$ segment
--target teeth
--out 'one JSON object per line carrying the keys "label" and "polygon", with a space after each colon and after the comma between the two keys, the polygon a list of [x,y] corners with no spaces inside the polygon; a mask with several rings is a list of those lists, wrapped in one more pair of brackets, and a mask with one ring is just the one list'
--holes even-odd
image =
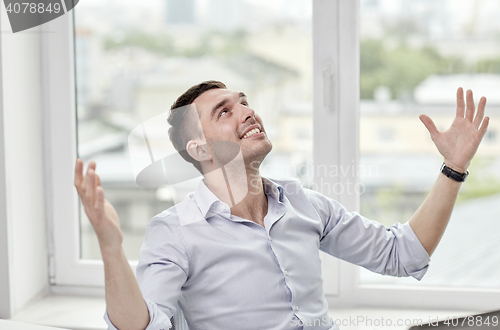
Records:
{"label": "teeth", "polygon": [[254,129],[253,129],[245,134],[243,137],[243,138],[247,138],[254,134],[260,133],[260,129],[256,128]]}

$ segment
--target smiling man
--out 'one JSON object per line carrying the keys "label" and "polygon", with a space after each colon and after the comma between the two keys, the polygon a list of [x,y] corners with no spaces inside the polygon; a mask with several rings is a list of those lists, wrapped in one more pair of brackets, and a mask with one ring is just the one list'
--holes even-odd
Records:
{"label": "smiling man", "polygon": [[[181,203],[154,217],[149,223],[137,268],[137,282],[121,248],[123,239],[116,212],[106,200],[92,161],[89,165],[86,175],[82,174],[83,163],[78,158],[75,171],[75,184],[87,214],[96,232],[104,261],[107,311],[105,317],[110,329],[167,329],[171,326],[170,319],[180,305],[191,329],[338,329],[328,314],[328,306],[324,296],[319,250],[382,274],[422,278],[427,270],[429,261],[447,226],[461,183],[465,180],[468,167],[486,131],[489,119],[484,117],[486,98],[481,99],[476,113],[472,92],[468,90],[465,105],[462,88],[458,88],[456,117],[448,131],[439,132],[430,118],[424,115],[420,117],[444,159],[444,164],[430,193],[422,205],[408,222],[387,228],[356,213],[351,213],[337,202],[311,190],[304,189],[297,180],[274,180],[260,177],[259,166],[272,148],[261,119],[249,105],[243,93],[228,90],[222,82],[208,81],[192,87],[178,99],[172,107],[168,122],[172,125],[169,134],[172,142],[184,159],[193,164],[204,176],[197,189]],[[225,147],[217,147],[217,141],[238,147],[238,158]]]}
{"label": "smiling man", "polygon": [[[253,219],[259,224],[263,225],[263,220],[267,210],[267,200],[263,192],[263,185],[258,168],[261,163],[272,148],[271,142],[267,137],[262,120],[259,115],[249,106],[245,93],[229,91],[223,83],[215,81],[208,81],[190,89],[174,103],[168,121],[172,126],[169,131],[169,136],[175,147],[187,161],[192,163],[204,176],[204,181],[213,193],[222,201],[231,206],[231,213],[244,218]],[[241,158],[233,159],[234,152],[225,152],[229,145],[241,151]],[[227,142],[221,145],[217,145],[218,140]],[[254,205],[262,205],[261,209],[257,210]],[[221,167],[221,171],[214,170]]]}

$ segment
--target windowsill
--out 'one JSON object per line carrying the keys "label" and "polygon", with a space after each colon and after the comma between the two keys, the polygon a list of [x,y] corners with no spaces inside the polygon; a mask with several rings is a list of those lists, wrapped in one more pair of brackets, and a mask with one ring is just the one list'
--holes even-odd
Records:
{"label": "windowsill", "polygon": [[105,301],[104,297],[91,297],[59,295],[50,295],[31,304],[17,314],[10,320],[19,322],[30,323],[67,329],[84,330],[101,330],[108,329],[103,318],[105,310]]}
{"label": "windowsill", "polygon": [[[103,330],[107,328],[103,318],[105,307],[105,301],[103,297],[91,297],[56,295],[50,295],[30,305],[16,315],[10,320],[19,322],[36,324],[74,330]],[[407,310],[364,308],[354,309],[330,309],[330,315],[341,322],[340,326],[341,330],[381,329],[401,330],[410,328],[407,325],[397,326],[398,320],[407,320],[420,319],[425,323],[437,319],[442,320],[450,317],[470,315],[478,312],[423,310]],[[388,326],[389,319],[392,325]]]}

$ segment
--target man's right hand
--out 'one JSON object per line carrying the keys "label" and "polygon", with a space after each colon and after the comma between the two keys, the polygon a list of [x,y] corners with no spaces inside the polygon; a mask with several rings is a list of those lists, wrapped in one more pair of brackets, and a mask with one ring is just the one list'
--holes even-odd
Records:
{"label": "man's right hand", "polygon": [[148,309],[132,270],[128,262],[122,247],[123,235],[120,229],[118,216],[114,208],[104,197],[104,193],[99,177],[95,172],[96,165],[94,161],[89,162],[86,175],[83,177],[83,163],[82,159],[77,159],[75,170],[75,179],[74,183],[80,197],[86,213],[98,237],[104,265],[107,314],[111,322],[118,329],[145,329],[150,321]]}
{"label": "man's right hand", "polygon": [[92,160],[88,166],[87,171],[85,176],[83,176],[83,161],[78,157],[75,167],[75,177],[74,184],[80,197],[86,213],[97,235],[102,253],[109,249],[115,249],[121,246],[123,239],[123,235],[120,229],[119,222],[119,218],[113,206],[105,199],[99,176],[95,173],[96,163]]}

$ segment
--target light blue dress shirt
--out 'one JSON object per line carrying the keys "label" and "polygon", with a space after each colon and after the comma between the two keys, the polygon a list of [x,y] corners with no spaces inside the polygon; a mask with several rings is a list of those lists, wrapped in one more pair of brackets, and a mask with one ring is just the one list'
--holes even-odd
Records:
{"label": "light blue dress shirt", "polygon": [[[232,215],[229,206],[218,199],[202,180],[194,193],[189,194],[183,202],[154,217],[148,225],[137,268],[137,279],[149,310],[150,320],[147,330],[169,329],[171,317],[180,305],[191,330],[205,329],[228,330],[309,329],[338,329],[328,315],[328,306],[324,295],[319,250],[378,273],[396,276],[411,276],[420,280],[427,271],[430,258],[408,223],[394,225],[389,228],[347,210],[337,202],[317,192],[303,188],[297,180],[275,180],[263,179],[265,192],[268,199],[268,210],[263,227],[251,221]],[[188,224],[179,220],[186,215],[191,219]],[[106,314],[105,319],[110,329],[115,329]]]}

